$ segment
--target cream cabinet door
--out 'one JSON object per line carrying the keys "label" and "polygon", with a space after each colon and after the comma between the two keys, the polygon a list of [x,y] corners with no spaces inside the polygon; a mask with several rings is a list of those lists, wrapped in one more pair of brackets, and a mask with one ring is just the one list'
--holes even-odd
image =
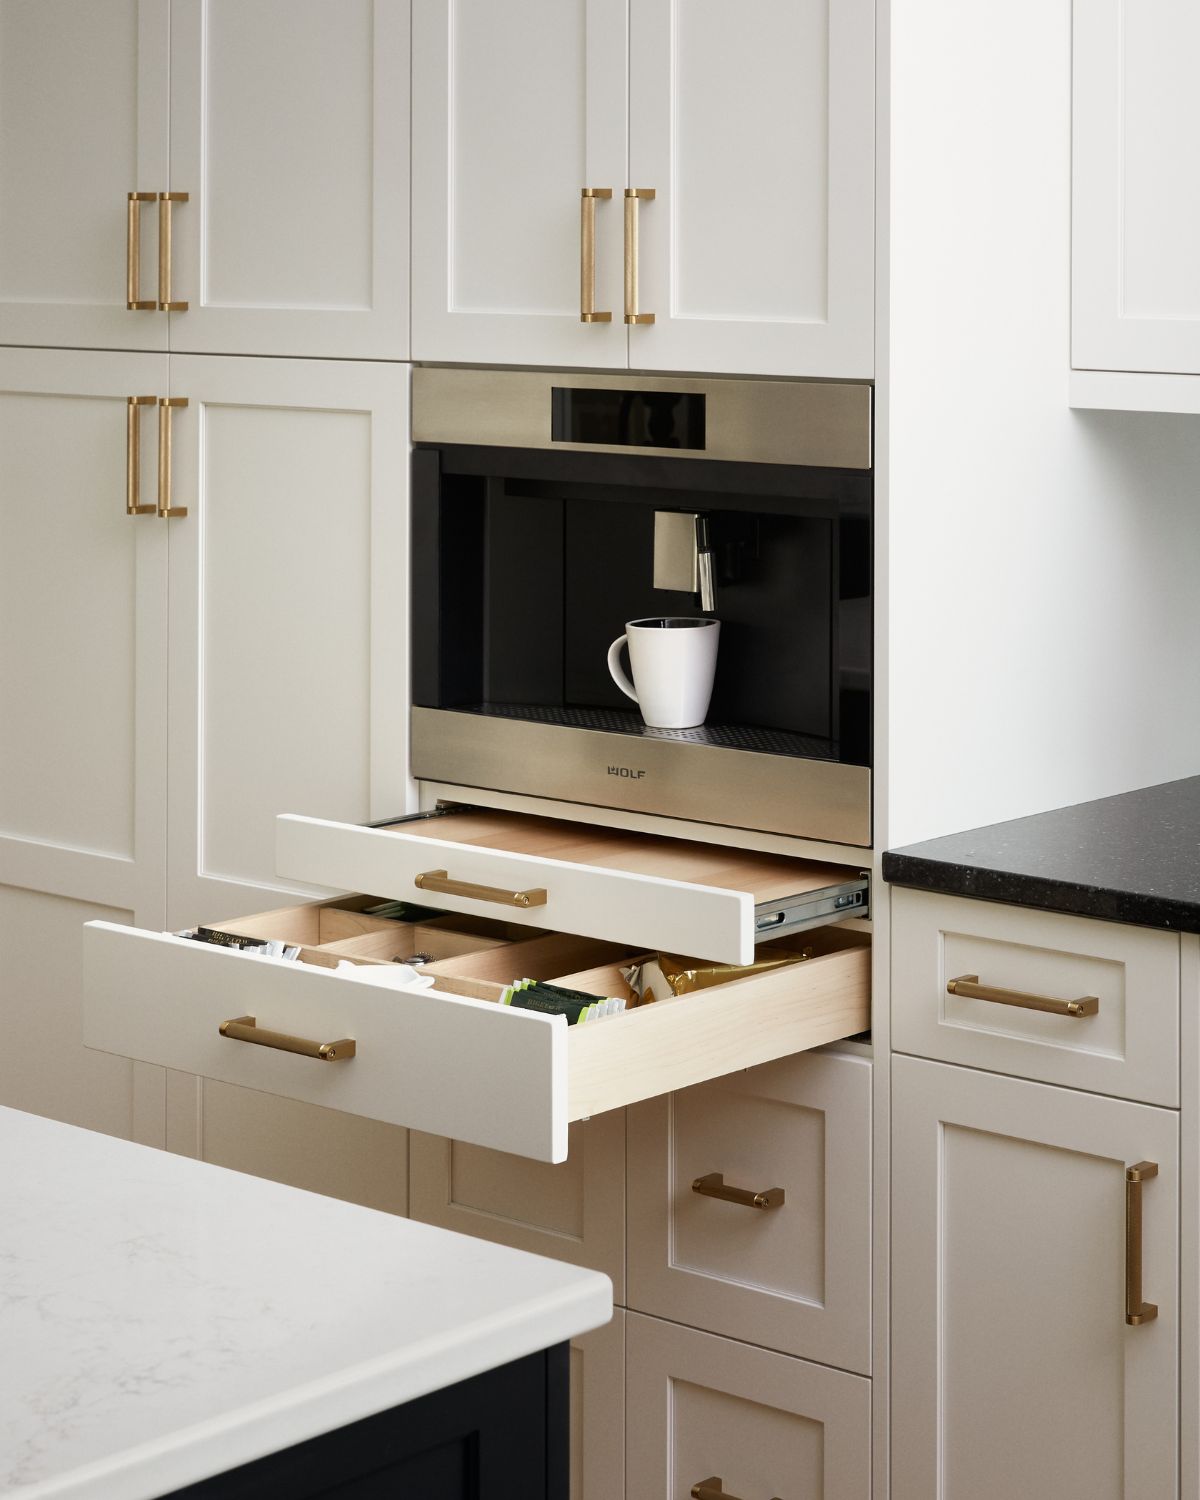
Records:
{"label": "cream cabinet door", "polygon": [[408,358],[409,0],[173,0],[171,11],[171,190],[190,197],[174,205],[172,297],[189,305],[170,314],[172,351],[390,359]]}
{"label": "cream cabinet door", "polygon": [[1079,369],[1200,373],[1200,198],[1191,188],[1200,133],[1195,104],[1196,59],[1200,52],[1200,10],[1192,0],[1154,0],[1153,4],[1125,5],[1122,0],[1078,0],[1073,9],[1073,274],[1072,365]]}
{"label": "cream cabinet door", "polygon": [[[626,330],[622,320],[622,205],[626,159],[626,0],[413,0],[413,357],[419,360],[624,367],[627,360]],[[608,190],[612,197],[592,200],[595,216],[595,308],[610,318],[583,323],[581,192],[586,188]]]}
{"label": "cream cabinet door", "polygon": [[873,374],[874,287],[874,8],[872,0],[759,0],[749,7],[720,0],[631,0],[629,188],[654,190],[654,198],[638,202],[638,312],[655,320],[630,327],[630,367],[867,379]]}
{"label": "cream cabinet door", "polygon": [[[1178,1490],[1178,1121],[1174,1112],[904,1057],[893,1059],[892,1243],[892,1500],[1011,1500],[1015,1496],[1054,1496],[1056,1500],[1173,1500]],[[1143,1188],[1143,1297],[1158,1306],[1158,1318],[1134,1327],[1126,1322],[1127,1165],[1156,1161],[1159,1171]]]}
{"label": "cream cabinet door", "polygon": [[[166,350],[168,314],[127,308],[127,216],[130,191],[153,193],[167,189],[169,0],[0,0],[0,343],[140,350]],[[143,215],[143,299],[154,299],[155,205],[147,203]]]}
{"label": "cream cabinet door", "polygon": [[[156,927],[164,921],[166,684],[167,525],[155,515],[127,515],[127,396],[166,394],[167,358],[146,354],[0,349],[0,1023],[5,1039],[0,1060],[0,1102],[111,1133],[155,1141],[162,1132],[162,1071],[84,1050],[81,1037],[80,924],[95,917]],[[147,405],[141,448],[142,502],[154,502],[154,409]]]}
{"label": "cream cabinet door", "polygon": [[170,722],[169,923],[171,927],[289,903],[274,898],[289,888],[275,874],[275,816],[282,808],[360,821],[400,813],[408,805],[408,370],[401,366],[362,363],[171,356],[171,397],[187,401],[173,415],[173,502],[187,513],[163,523],[170,531]]}

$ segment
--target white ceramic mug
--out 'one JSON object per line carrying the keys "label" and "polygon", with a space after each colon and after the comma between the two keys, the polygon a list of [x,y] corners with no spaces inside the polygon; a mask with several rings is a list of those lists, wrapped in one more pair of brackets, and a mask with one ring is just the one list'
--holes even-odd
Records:
{"label": "white ceramic mug", "polygon": [[[608,652],[608,667],[615,684],[638,705],[645,723],[651,727],[673,729],[697,727],[703,724],[712,694],[721,622],[713,618],[657,617],[628,622],[625,634],[614,641]],[[628,679],[619,662],[622,646],[628,647],[633,682]]]}

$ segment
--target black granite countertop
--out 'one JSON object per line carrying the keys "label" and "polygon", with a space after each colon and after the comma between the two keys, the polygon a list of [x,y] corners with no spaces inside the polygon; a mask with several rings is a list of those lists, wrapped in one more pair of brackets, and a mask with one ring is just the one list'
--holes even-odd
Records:
{"label": "black granite countertop", "polygon": [[1167,929],[1200,933],[1200,776],[1181,780],[927,841],[883,854],[882,872],[888,882],[932,891]]}

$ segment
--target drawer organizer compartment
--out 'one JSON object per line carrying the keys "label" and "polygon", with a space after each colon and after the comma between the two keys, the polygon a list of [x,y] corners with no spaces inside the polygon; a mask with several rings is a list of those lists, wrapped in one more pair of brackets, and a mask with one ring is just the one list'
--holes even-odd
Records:
{"label": "drawer organizer compartment", "polygon": [[[374,899],[354,896],[216,923],[220,931],[299,945],[297,959],[255,957],[236,948],[100,922],[85,925],[84,1041],[92,1048],[546,1161],[566,1159],[568,1123],[860,1032],[869,1026],[869,939],[830,927],[778,940],[781,947],[812,950],[805,960],[569,1027],[565,1018],[499,1003],[507,983],[528,978],[633,1001],[620,970],[647,953],[638,945],[452,915],[412,922],[371,915]],[[394,961],[415,959],[428,988],[409,983]]]}
{"label": "drawer organizer compartment", "polygon": [[276,870],[287,879],[354,890],[375,890],[395,899],[431,903],[452,912],[504,917],[506,921],[738,964],[751,963],[756,944],[846,918],[868,915],[869,882],[859,869],[519,814],[444,804],[436,810],[368,827],[287,815],[277,818]]}

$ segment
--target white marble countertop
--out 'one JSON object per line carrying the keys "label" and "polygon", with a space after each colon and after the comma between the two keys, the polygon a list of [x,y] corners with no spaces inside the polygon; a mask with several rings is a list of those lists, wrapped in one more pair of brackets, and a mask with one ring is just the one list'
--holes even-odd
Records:
{"label": "white marble countertop", "polygon": [[611,1285],[606,1276],[10,1110],[0,1110],[0,1495],[25,1499],[147,1500],[601,1326],[611,1315]]}

